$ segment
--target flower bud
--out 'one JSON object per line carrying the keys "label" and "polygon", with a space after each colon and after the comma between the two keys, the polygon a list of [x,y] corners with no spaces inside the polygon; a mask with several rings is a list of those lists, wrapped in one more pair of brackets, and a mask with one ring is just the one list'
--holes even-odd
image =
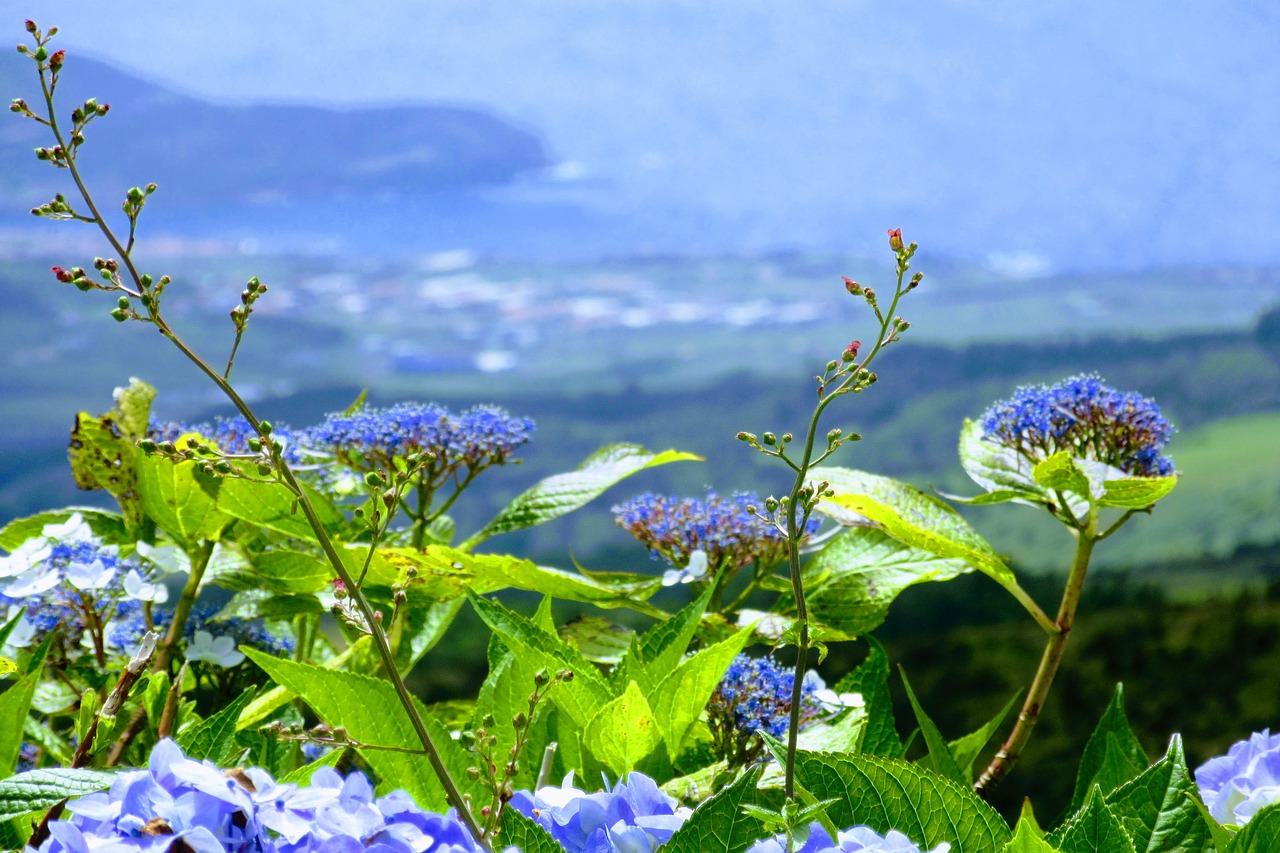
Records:
{"label": "flower bud", "polygon": [[95,111],[98,116],[105,116],[109,112],[110,108],[110,104],[104,104],[97,106]]}
{"label": "flower bud", "polygon": [[65,59],[66,51],[64,50],[58,50],[49,57],[49,66],[55,72],[61,68]]}
{"label": "flower bud", "polygon": [[851,295],[861,295],[863,289],[861,285],[857,282],[845,276],[843,279],[845,283],[846,289]]}
{"label": "flower bud", "polygon": [[765,432],[762,437],[763,443],[767,446],[774,446],[777,440],[775,434],[771,432]]}
{"label": "flower bud", "polygon": [[262,434],[266,435],[270,435],[272,431],[273,427],[269,422],[264,420],[260,422],[259,427]]}
{"label": "flower bud", "polygon": [[73,281],[75,277],[70,273],[64,269],[58,266],[53,266],[51,269],[58,281],[64,283],[69,283]]}
{"label": "flower bud", "polygon": [[38,28],[36,24],[33,20],[27,19],[25,22],[25,28],[28,33],[33,33],[37,32]]}
{"label": "flower bud", "polygon": [[908,285],[907,290],[911,290],[917,287],[923,279],[923,273],[917,271],[913,276]]}
{"label": "flower bud", "polygon": [[890,248],[895,252],[902,251],[904,247],[902,236],[901,229],[888,229],[888,235]]}
{"label": "flower bud", "polygon": [[272,472],[272,467],[269,463],[263,462],[259,462],[257,465],[257,471],[262,476],[269,476]]}
{"label": "flower bud", "polygon": [[860,346],[860,341],[854,340],[845,349],[842,356],[842,360],[847,363],[856,360]]}

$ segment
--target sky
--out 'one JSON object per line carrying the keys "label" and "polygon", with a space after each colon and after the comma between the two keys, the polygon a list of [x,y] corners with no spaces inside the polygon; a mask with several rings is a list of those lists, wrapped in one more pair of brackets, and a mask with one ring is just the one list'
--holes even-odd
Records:
{"label": "sky", "polygon": [[867,242],[888,224],[916,227],[951,253],[1043,261],[1050,266],[1280,260],[1280,236],[1228,249],[1239,223],[1280,224],[1280,193],[1271,192],[1280,163],[1280,69],[1274,61],[1280,13],[1267,4],[1232,0],[1211,4],[1132,2],[933,2],[906,6],[849,0],[782,3],[747,0],[592,0],[514,0],[497,5],[449,0],[170,3],[148,0],[42,0],[37,17],[62,26],[65,43],[182,90],[225,102],[296,100],[346,106],[372,102],[450,102],[481,106],[543,136],[558,164],[526,193],[554,192],[611,213],[652,212],[728,230],[741,247]]}

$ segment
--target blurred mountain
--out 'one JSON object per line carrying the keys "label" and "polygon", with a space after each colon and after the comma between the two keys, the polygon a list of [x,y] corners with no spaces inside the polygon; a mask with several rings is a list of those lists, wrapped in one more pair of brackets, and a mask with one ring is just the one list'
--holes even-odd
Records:
{"label": "blurred mountain", "polygon": [[[333,108],[316,105],[221,105],[175,92],[78,55],[63,75],[56,95],[65,115],[90,95],[113,106],[110,115],[90,125],[81,165],[92,184],[113,191],[153,180],[163,187],[165,206],[191,207],[257,205],[340,199],[352,204],[376,205],[387,198],[421,194],[456,194],[506,184],[523,173],[549,165],[543,142],[533,134],[479,109],[417,105]],[[6,114],[0,125],[0,187],[11,207],[46,202],[56,191],[69,192],[67,175],[33,159],[31,149],[52,144],[45,128]],[[32,65],[15,55],[0,63],[0,88],[7,100],[19,94],[43,114],[43,105]]]}

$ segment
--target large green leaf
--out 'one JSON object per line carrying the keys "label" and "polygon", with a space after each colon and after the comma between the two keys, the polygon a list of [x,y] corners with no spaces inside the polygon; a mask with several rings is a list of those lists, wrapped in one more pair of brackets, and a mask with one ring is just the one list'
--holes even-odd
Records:
{"label": "large green leaf", "polygon": [[811,472],[814,479],[827,481],[836,495],[824,500],[858,513],[883,528],[889,535],[910,547],[930,552],[944,558],[960,560],[990,576],[1006,587],[1016,583],[1012,572],[987,541],[983,538],[953,509],[938,499],[894,479],[844,468],[818,468]]}
{"label": "large green leaf", "polygon": [[503,809],[501,820],[501,831],[494,849],[503,850],[513,847],[521,853],[564,853],[564,849],[555,838],[540,825],[530,818],[526,817],[515,809],[508,806]]}
{"label": "large green leaf", "polygon": [[741,853],[768,833],[761,821],[743,810],[743,806],[757,804],[757,784],[762,768],[758,766],[751,769],[698,807],[690,818],[676,831],[662,848],[663,853]]}
{"label": "large green leaf", "polygon": [[1260,809],[1236,835],[1223,853],[1274,853],[1280,849],[1280,802]]}
{"label": "large green leaf", "polygon": [[[530,662],[512,653],[495,634],[490,641],[488,652],[489,672],[478,693],[473,718],[473,728],[478,728],[485,716],[491,716],[494,724],[485,727],[496,736],[499,751],[505,749],[515,742],[517,732],[512,719],[518,714],[529,715],[529,699],[535,688],[534,678],[538,668]],[[518,765],[518,772],[513,783],[516,788],[532,788],[536,780],[540,752],[545,743],[529,743]],[[543,715],[551,702],[550,698],[539,706],[538,713]],[[563,685],[556,685],[551,691],[559,690]]]}
{"label": "large green leaf", "polygon": [[241,750],[236,743],[237,720],[252,698],[253,690],[248,689],[209,718],[186,728],[177,736],[177,742],[183,749],[188,758],[199,760],[207,759],[221,766],[232,760]]}
{"label": "large green leaf", "polygon": [[11,776],[0,782],[0,822],[38,810],[44,810],[67,798],[80,796],[108,788],[118,774],[114,772],[90,769],[53,768],[33,770]]}
{"label": "large green leaf", "polygon": [[1111,700],[1085,746],[1081,759],[1072,800],[1068,813],[1073,813],[1082,807],[1089,792],[1096,784],[1104,795],[1136,777],[1147,768],[1149,761],[1129,723],[1123,709],[1123,685],[1118,684]]}
{"label": "large green leaf", "polygon": [[397,663],[401,671],[407,673],[433,648],[440,642],[453,622],[462,605],[462,598],[450,601],[433,603],[425,606],[419,605],[410,608],[407,618],[396,622],[391,633],[391,640]]}
{"label": "large green leaf", "polygon": [[[250,648],[243,648],[244,652],[276,682],[298,694],[328,725],[345,727],[353,740],[373,746],[411,750],[406,752],[377,749],[363,750],[362,756],[383,781],[387,789],[404,788],[422,808],[442,811],[448,807],[443,788],[422,750],[422,745],[392,685],[388,682],[366,676],[282,660]],[[450,733],[415,699],[415,707],[451,775],[460,788],[478,798],[483,787],[467,779],[466,770],[474,758],[450,737]]]}
{"label": "large green leaf", "polygon": [[492,520],[459,547],[467,551],[492,536],[541,524],[577,509],[597,497],[614,484],[642,470],[676,461],[702,460],[693,454],[670,450],[655,454],[636,444],[615,444],[600,449],[586,459],[577,470],[545,478],[517,497]]}
{"label": "large green leaf", "polygon": [[24,727],[40,677],[40,667],[13,682],[4,693],[0,694],[0,778],[8,776],[14,771],[23,740]]}
{"label": "large green leaf", "polygon": [[[278,685],[250,702],[238,717],[237,730],[245,730],[263,722],[276,710],[296,697],[295,692],[283,686]],[[361,637],[341,652],[319,666],[328,669],[340,669],[349,668],[353,663],[367,659],[371,641],[368,637]]]}
{"label": "large green leaf", "polygon": [[1019,694],[1015,694],[998,713],[976,731],[950,742],[950,750],[957,764],[964,773],[966,782],[973,783],[973,767],[974,763],[1015,704]]}
{"label": "large green leaf", "polygon": [[960,433],[959,454],[961,464],[972,480],[997,499],[980,500],[984,496],[968,501],[974,503],[990,503],[1014,500],[1036,503],[1054,502],[1052,496],[1035,481],[1032,473],[1033,465],[1010,449],[996,442],[984,438],[982,426],[978,421],[966,420]]}
{"label": "large green leaf", "polygon": [[1038,832],[1033,823],[1026,820],[1020,820],[1013,836],[1001,853],[1061,853],[1058,849],[1049,844]]}
{"label": "large green leaf", "polygon": [[[461,596],[468,591],[481,594],[512,588],[536,592],[560,599],[590,603],[600,607],[639,606],[641,599],[594,579],[559,569],[537,565],[529,560],[502,554],[473,554],[464,550],[442,546],[430,546],[424,551],[400,548],[380,549],[380,555],[391,565],[401,569],[412,566],[416,573],[408,581],[408,589],[431,599],[445,600]],[[645,592],[646,596],[660,588],[660,580],[655,580]]]}
{"label": "large green leaf", "polygon": [[703,649],[682,661],[650,694],[650,703],[671,756],[678,755],[688,732],[701,713],[735,657],[739,654],[752,635],[753,629],[749,627],[739,631],[729,638]]}
{"label": "large green leaf", "polygon": [[614,774],[619,777],[628,773],[653,752],[662,743],[663,737],[653,713],[638,684],[632,680],[621,695],[604,704],[588,723],[583,733],[583,745]]}
{"label": "large green leaf", "polygon": [[1132,509],[1142,509],[1154,504],[1171,492],[1177,484],[1178,480],[1177,474],[1163,477],[1152,477],[1111,479],[1104,482],[1104,491],[1098,502],[1099,506]]}
{"label": "large green leaf", "polygon": [[84,490],[105,490],[115,498],[121,509],[129,535],[137,535],[141,530],[145,518],[139,489],[134,440],[122,431],[111,415],[97,416],[81,411],[76,416],[70,439],[68,454],[73,476],[78,487]]}
{"label": "large green leaf", "polygon": [[971,784],[971,780],[961,769],[951,751],[949,744],[936,725],[923,709],[913,691],[905,672],[900,670],[902,681],[928,750],[928,760],[921,762],[939,774],[961,785]]}
{"label": "large green leaf", "polygon": [[1107,804],[1133,841],[1136,853],[1201,853],[1209,847],[1209,834],[1195,803],[1198,790],[1187,767],[1180,737],[1174,734],[1165,756],[1137,777],[1121,786],[1105,797]]}
{"label": "large green leaf", "polygon": [[893,704],[889,689],[890,664],[887,655],[882,645],[871,636],[864,637],[870,648],[868,656],[861,665],[839,681],[835,689],[837,693],[851,692],[861,694],[865,703],[867,723],[862,743],[862,751],[867,754],[890,758],[902,758],[903,748],[893,716]]}
{"label": "large green leaf", "polygon": [[1073,493],[1089,500],[1093,493],[1088,475],[1066,450],[1052,455],[1036,464],[1033,470],[1033,476],[1037,484],[1048,490]]}
{"label": "large green leaf", "polygon": [[189,551],[202,539],[217,539],[221,530],[231,519],[216,508],[215,497],[223,481],[197,471],[197,464],[194,460],[177,463],[157,455],[149,456],[137,450],[135,459],[143,509],[158,527]]}
{"label": "large green leaf", "polygon": [[904,833],[924,851],[945,842],[950,844],[952,853],[990,853],[1001,849],[1011,837],[1009,828],[994,810],[975,796],[972,790],[916,765],[872,756],[801,752],[797,756],[796,772],[798,782],[818,800],[836,799],[827,809],[828,816],[839,827],[866,825],[882,834],[893,828]]}
{"label": "large green leaf", "polygon": [[479,616],[513,653],[521,657],[537,668],[553,672],[566,668],[574,673],[573,680],[557,686],[549,698],[582,730],[597,713],[601,706],[611,698],[608,686],[594,665],[588,661],[574,648],[565,644],[554,634],[543,629],[497,602],[469,593],[468,597]]}
{"label": "large green leaf", "polygon": [[[841,532],[805,563],[802,571],[806,600],[813,621],[851,637],[861,636],[879,626],[885,619],[892,603],[903,590],[917,583],[949,580],[972,569],[962,560],[943,556],[905,544],[881,530],[865,527],[852,527]],[[794,607],[789,597],[780,602],[782,608]]]}
{"label": "large green leaf", "polygon": [[1085,806],[1064,824],[1048,836],[1047,840],[1065,853],[1135,853],[1134,842],[1115,814],[1105,802],[1099,788],[1095,787],[1091,791]]}
{"label": "large green leaf", "polygon": [[92,507],[68,507],[57,510],[52,510],[13,520],[0,529],[0,548],[10,552],[32,537],[40,535],[46,525],[65,523],[73,514],[79,514],[95,535],[109,543],[124,543],[127,539],[123,518],[119,514]]}
{"label": "large green leaf", "polygon": [[[215,505],[223,513],[292,537],[314,541],[316,536],[301,509],[295,503],[294,496],[284,484],[259,482],[240,478],[225,478],[218,492]],[[304,484],[303,489],[307,495],[324,529],[329,532],[339,531],[345,524],[345,517],[329,498]]]}

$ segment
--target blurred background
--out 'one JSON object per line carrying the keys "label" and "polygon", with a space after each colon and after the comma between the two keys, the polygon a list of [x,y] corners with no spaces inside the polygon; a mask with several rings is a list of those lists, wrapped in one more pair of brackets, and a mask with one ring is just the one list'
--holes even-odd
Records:
{"label": "blurred background", "polygon": [[[1042,772],[1014,774],[1000,795],[1015,805],[1026,792],[1065,806],[1078,750],[1117,681],[1126,681],[1130,716],[1153,755],[1176,729],[1196,762],[1280,718],[1280,117],[1280,9],[1264,3],[936,2],[905,11],[872,2],[460,2],[224,1],[216,5],[47,0],[0,23],[16,45],[25,14],[62,28],[64,111],[90,95],[114,108],[91,128],[81,162],[106,210],[132,185],[160,184],[143,217],[138,257],[144,270],[174,276],[169,305],[176,326],[215,357],[231,344],[229,311],[249,275],[269,284],[236,363],[238,379],[270,419],[305,426],[368,390],[373,403],[432,399],[458,408],[489,401],[538,420],[538,438],[520,466],[492,472],[456,513],[466,529],[543,475],[573,467],[601,443],[625,441],[696,451],[708,459],[629,479],[589,510],[492,544],[556,565],[659,569],[612,521],[607,507],[640,491],[783,490],[785,474],[732,439],[737,430],[799,430],[812,405],[812,374],[871,327],[840,276],[887,290],[893,269],[884,229],[895,226],[922,245],[913,266],[927,276],[901,309],[914,326],[880,363],[881,383],[836,412],[839,425],[867,436],[836,461],[952,491],[968,490],[954,454],[960,424],[1021,384],[1087,371],[1156,398],[1180,430],[1170,450],[1184,478],[1176,494],[1105,545],[1055,696],[1024,760]],[[0,118],[0,359],[0,520],[96,497],[76,492],[64,460],[73,413],[109,409],[112,389],[135,375],[159,387],[158,416],[189,420],[224,411],[213,390],[142,326],[115,326],[108,302],[56,285],[47,267],[87,263],[106,248],[87,226],[38,220],[25,212],[68,186],[30,150],[46,143],[36,124]],[[906,593],[881,634],[948,736],[974,729],[1028,681],[1039,653],[1037,629],[989,581],[970,578]],[[1071,549],[1065,534],[1029,509],[1004,506],[970,516],[1051,607]],[[38,86],[28,60],[0,52],[0,92],[38,104]],[[823,668],[836,678],[863,653],[856,647],[836,652]],[[441,675],[438,694],[464,689]]]}

